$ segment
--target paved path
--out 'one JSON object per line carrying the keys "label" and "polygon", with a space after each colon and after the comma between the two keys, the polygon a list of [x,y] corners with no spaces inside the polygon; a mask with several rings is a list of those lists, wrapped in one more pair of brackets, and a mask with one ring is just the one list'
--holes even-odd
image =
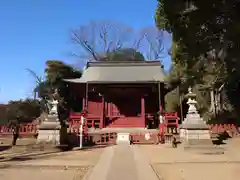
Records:
{"label": "paved path", "polygon": [[111,167],[109,173],[108,171],[107,180],[137,180],[138,178],[137,170],[134,158],[133,152],[131,146],[118,146],[115,150],[114,155],[112,159],[110,167]]}
{"label": "paved path", "polygon": [[148,161],[140,151],[138,147],[139,146],[121,145],[116,145],[118,146],[114,146],[106,148],[102,154],[99,161],[98,162],[91,172],[86,176],[84,180],[148,180],[158,180],[157,175],[155,174]]}

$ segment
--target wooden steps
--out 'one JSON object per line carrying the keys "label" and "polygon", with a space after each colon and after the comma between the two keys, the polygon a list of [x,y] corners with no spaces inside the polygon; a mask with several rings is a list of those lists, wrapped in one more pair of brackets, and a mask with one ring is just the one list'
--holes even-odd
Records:
{"label": "wooden steps", "polygon": [[143,124],[143,122],[141,121],[143,121],[142,117],[137,116],[135,117],[119,117],[110,119],[106,124],[106,127],[109,128],[135,128],[133,127],[138,128],[143,128],[145,124]]}

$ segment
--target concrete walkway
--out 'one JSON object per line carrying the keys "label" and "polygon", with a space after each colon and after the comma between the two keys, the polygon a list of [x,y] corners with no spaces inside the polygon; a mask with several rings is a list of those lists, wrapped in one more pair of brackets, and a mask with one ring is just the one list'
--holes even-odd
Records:
{"label": "concrete walkway", "polygon": [[85,178],[84,180],[159,180],[157,176],[153,170],[152,169],[148,161],[140,151],[140,150],[137,146],[133,146],[122,144],[123,145],[119,145],[106,148],[102,154],[98,162],[93,169]]}

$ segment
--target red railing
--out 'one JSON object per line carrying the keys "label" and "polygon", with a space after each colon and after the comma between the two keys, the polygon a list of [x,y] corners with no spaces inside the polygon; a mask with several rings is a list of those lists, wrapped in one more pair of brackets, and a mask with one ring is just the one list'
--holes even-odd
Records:
{"label": "red railing", "polygon": [[174,126],[178,127],[179,122],[179,118],[177,112],[175,113],[164,113],[164,123],[168,126]]}
{"label": "red railing", "polygon": [[87,134],[85,137],[85,144],[103,145],[112,145],[116,144],[117,135],[118,134],[113,132],[111,133],[101,133],[91,134]]}
{"label": "red railing", "polygon": [[[130,134],[131,140],[132,143],[135,144],[156,144],[160,143],[162,139],[161,134],[160,134],[156,132],[152,133],[148,132],[142,132],[138,133],[132,133]],[[171,143],[172,141],[172,134],[171,136],[167,134],[165,135],[164,136],[164,143]]]}
{"label": "red railing", "polygon": [[[88,113],[86,120],[86,124],[88,128],[99,128],[100,126],[100,118],[98,117],[94,117],[93,115],[89,115]],[[71,112],[70,113],[69,120],[69,124],[73,124],[75,123],[77,124],[81,117],[81,113]]]}
{"label": "red railing", "polygon": [[[37,126],[38,125],[35,121],[34,123],[28,123],[20,124],[19,135],[22,136],[32,136],[37,135],[38,131]],[[12,135],[12,128],[6,125],[1,125],[0,128],[0,136],[5,136]]]}
{"label": "red railing", "polygon": [[[75,134],[79,134],[81,121],[79,120],[81,119],[74,119],[70,121],[69,120],[69,124],[68,133]],[[84,122],[83,127],[83,133],[86,134],[87,134],[87,127],[86,122]]]}
{"label": "red railing", "polygon": [[[230,131],[238,133],[240,133],[238,128],[236,125],[232,124],[213,124],[209,125],[209,128],[212,133],[221,133],[225,131]],[[21,124],[20,127],[20,135],[35,134],[37,134],[37,123],[27,123],[25,124]],[[71,121],[69,121],[69,132],[74,132],[79,133],[80,121],[80,119],[75,119]],[[9,126],[5,125],[0,125],[0,135],[11,134],[12,134],[12,130]]]}
{"label": "red railing", "polygon": [[[101,145],[105,145],[114,144],[116,143],[117,133],[97,133],[93,134],[93,133],[89,134],[88,131],[87,125],[87,121],[84,121],[83,129],[84,139],[85,144],[90,143]],[[141,132],[139,133],[130,133],[131,140],[133,144],[152,144],[159,143],[159,142],[161,138],[159,133],[157,132],[151,133]],[[212,124],[208,126],[212,134],[213,133],[222,133],[226,131],[231,133],[232,136],[239,134],[239,130],[237,126],[233,124]],[[33,122],[35,123],[29,123],[21,124],[20,127],[20,136],[32,136],[37,135],[38,132],[37,129],[38,122]],[[69,121],[69,127],[68,132],[78,137],[79,135],[80,122],[80,118],[76,118]],[[1,126],[0,127],[0,136],[3,136],[12,135],[12,129],[9,127],[5,125]],[[172,133],[163,133],[164,137],[165,143],[170,143],[172,140]]]}
{"label": "red railing", "polygon": [[237,135],[240,133],[240,131],[239,127],[233,124],[210,124],[208,125],[211,132],[214,133],[222,133],[226,131],[226,132],[230,132],[232,136]]}

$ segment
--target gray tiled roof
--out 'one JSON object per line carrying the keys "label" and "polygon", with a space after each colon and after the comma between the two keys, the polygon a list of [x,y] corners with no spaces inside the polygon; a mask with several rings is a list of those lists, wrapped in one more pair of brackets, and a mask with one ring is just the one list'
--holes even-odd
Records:
{"label": "gray tiled roof", "polygon": [[65,81],[76,83],[147,83],[160,82],[164,82],[165,78],[165,77],[162,66],[161,66],[160,62],[156,61],[141,61],[137,62],[90,62],[87,64],[87,68],[83,71],[83,74],[81,78],[75,79],[66,79]]}

